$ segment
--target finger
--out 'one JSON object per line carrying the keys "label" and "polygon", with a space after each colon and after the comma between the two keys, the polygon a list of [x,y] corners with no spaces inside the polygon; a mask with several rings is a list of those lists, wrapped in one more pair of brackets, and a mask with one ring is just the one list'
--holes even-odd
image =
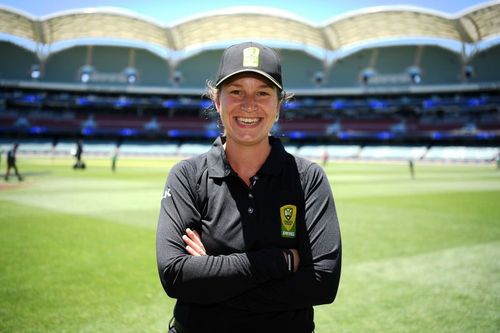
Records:
{"label": "finger", "polygon": [[198,247],[205,255],[206,251],[198,233],[189,229],[186,230],[187,235]]}
{"label": "finger", "polygon": [[187,229],[186,232],[187,235],[182,236],[185,237],[187,237],[190,242],[192,242],[189,244],[193,247],[196,246],[195,249],[199,249],[204,251],[204,247],[199,238],[191,230]]}
{"label": "finger", "polygon": [[189,242],[184,242],[186,243],[186,249],[188,252],[190,254],[194,256],[200,256],[204,254],[195,246],[193,245],[188,245],[187,243]]}
{"label": "finger", "polygon": [[198,252],[201,250],[197,244],[191,239],[186,235],[183,235],[182,238],[186,245],[190,246],[190,247]]}
{"label": "finger", "polygon": [[191,247],[194,250],[200,255],[204,255],[205,253],[204,249],[203,249],[194,241],[186,235],[183,235],[182,238],[186,245]]}
{"label": "finger", "polygon": [[188,245],[187,244],[186,249],[188,252],[190,254],[194,256],[201,256],[201,255]]}
{"label": "finger", "polygon": [[204,245],[203,244],[201,240],[201,238],[197,231],[187,228],[186,231],[187,231],[187,235],[194,241],[198,244],[199,247],[205,251]]}
{"label": "finger", "polygon": [[198,240],[201,244],[201,238],[198,233],[197,231],[193,230],[192,230],[189,228],[186,229],[188,235],[194,240]]}

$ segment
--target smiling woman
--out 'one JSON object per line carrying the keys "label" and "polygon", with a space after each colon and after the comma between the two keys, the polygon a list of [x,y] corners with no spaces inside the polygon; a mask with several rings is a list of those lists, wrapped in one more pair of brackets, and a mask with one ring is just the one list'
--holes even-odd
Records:
{"label": "smiling woman", "polygon": [[234,170],[246,184],[250,187],[250,179],[258,170],[269,154],[270,148],[268,140],[273,124],[278,121],[281,105],[293,96],[283,91],[280,59],[274,50],[262,45],[249,42],[231,46],[224,52],[215,84],[209,81],[207,89],[221,120],[224,130],[225,141],[224,146],[228,160]]}
{"label": "smiling woman", "polygon": [[283,91],[280,59],[275,51],[258,43],[248,42],[230,46],[223,53],[215,84],[209,84],[209,91],[224,128],[224,133],[214,143],[208,152],[177,164],[170,171],[161,205],[157,234],[157,259],[161,282],[167,294],[177,300],[169,332],[312,332],[315,328],[313,306],[334,302],[340,279],[341,255],[340,233],[332,192],[326,175],[318,165],[287,153],[279,139],[270,135],[271,128],[277,120],[283,99],[287,96]]}

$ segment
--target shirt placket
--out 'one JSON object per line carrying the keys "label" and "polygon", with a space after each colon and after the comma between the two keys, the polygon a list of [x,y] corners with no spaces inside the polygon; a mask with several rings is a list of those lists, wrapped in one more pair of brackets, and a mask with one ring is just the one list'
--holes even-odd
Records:
{"label": "shirt placket", "polygon": [[259,179],[260,178],[256,175],[250,179],[251,181],[251,186],[249,187],[248,194],[248,206],[247,213],[252,216],[254,215],[256,207],[254,189],[256,184]]}

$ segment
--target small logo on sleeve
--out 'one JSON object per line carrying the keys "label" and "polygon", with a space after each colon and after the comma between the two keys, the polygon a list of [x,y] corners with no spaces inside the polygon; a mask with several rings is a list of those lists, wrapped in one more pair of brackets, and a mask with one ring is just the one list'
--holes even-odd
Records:
{"label": "small logo on sleeve", "polygon": [[284,238],[296,238],[296,223],[297,207],[294,205],[285,205],[280,208],[281,224],[281,236]]}
{"label": "small logo on sleeve", "polygon": [[162,195],[162,199],[166,199],[164,198],[169,197],[173,196],[171,194],[171,190],[172,189],[168,188],[164,191],[163,197]]}

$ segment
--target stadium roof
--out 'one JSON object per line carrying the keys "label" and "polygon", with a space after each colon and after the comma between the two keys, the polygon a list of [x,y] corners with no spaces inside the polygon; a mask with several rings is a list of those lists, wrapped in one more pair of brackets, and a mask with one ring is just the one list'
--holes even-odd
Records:
{"label": "stadium roof", "polygon": [[490,1],[468,9],[456,15],[451,15],[418,7],[398,6],[369,8],[333,18],[322,24],[314,24],[290,13],[269,8],[259,7],[240,7],[208,13],[166,25],[132,12],[114,8],[85,9],[61,12],[43,17],[35,17],[8,7],[0,7],[0,35],[12,36],[32,42],[39,46],[50,48],[60,43],[66,43],[95,39],[121,41],[154,46],[168,51],[185,52],[240,40],[259,40],[290,45],[304,49],[312,48],[328,52],[346,49],[375,41],[393,39],[403,40],[423,38],[432,39],[441,39],[461,43],[474,44],[500,37],[500,1]]}

